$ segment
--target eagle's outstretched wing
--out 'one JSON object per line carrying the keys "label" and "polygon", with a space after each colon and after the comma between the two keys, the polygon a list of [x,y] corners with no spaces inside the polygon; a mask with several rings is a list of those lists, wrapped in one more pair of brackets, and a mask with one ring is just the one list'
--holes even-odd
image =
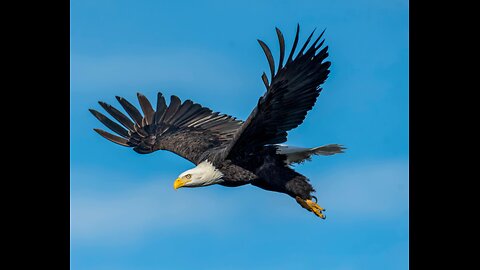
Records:
{"label": "eagle's outstretched wing", "polygon": [[296,34],[292,49],[284,66],[285,48],[285,43],[283,35],[277,27],[276,32],[279,40],[280,50],[280,57],[278,65],[278,70],[275,74],[275,63],[269,48],[263,41],[258,40],[268,60],[272,80],[270,84],[267,77],[263,72],[262,79],[267,89],[266,93],[260,98],[256,107],[242,126],[237,132],[230,144],[225,150],[223,154],[225,158],[234,156],[241,153],[248,153],[253,151],[258,147],[268,144],[277,144],[287,141],[287,131],[297,127],[303,122],[308,111],[312,109],[321,90],[321,84],[327,79],[331,62],[325,60],[328,55],[328,45],[320,50],[324,40],[319,43],[323,33],[306,49],[315,31],[313,31],[294,59],[293,57],[299,38],[299,26],[297,25]]}
{"label": "eagle's outstretched wing", "polygon": [[151,104],[145,96],[139,93],[137,95],[144,116],[133,105],[123,98],[116,96],[118,101],[130,117],[128,117],[112,106],[103,102],[98,102],[120,125],[96,110],[90,109],[92,114],[107,127],[119,135],[114,135],[100,129],[93,129],[102,136],[111,141],[124,146],[131,147],[137,152],[143,154],[149,153],[159,150],[167,150],[177,154],[196,164],[202,161],[227,146],[242,123],[231,116],[220,114],[189,100],[183,102],[176,96],[172,95],[168,108],[162,94],[158,93],[156,110],[153,109]]}

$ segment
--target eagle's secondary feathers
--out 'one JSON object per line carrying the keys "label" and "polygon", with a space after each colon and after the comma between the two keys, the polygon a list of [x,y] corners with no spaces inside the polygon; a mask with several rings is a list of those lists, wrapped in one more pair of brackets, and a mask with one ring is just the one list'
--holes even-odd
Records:
{"label": "eagle's secondary feathers", "polygon": [[315,191],[307,178],[294,170],[289,165],[310,160],[312,155],[331,155],[344,152],[344,146],[332,144],[311,148],[294,147],[280,144],[287,141],[287,132],[299,126],[304,120],[308,111],[312,109],[322,89],[321,86],[328,76],[331,63],[325,60],[328,55],[328,48],[321,39],[324,31],[310,44],[315,31],[311,33],[296,55],[300,28],[297,26],[294,42],[286,60],[285,41],[282,32],[276,28],[280,51],[277,67],[271,50],[262,40],[258,41],[267,59],[270,71],[270,81],[264,72],[261,77],[266,90],[245,122],[228,115],[215,112],[190,100],[181,101],[177,96],[172,95],[168,106],[162,94],[158,93],[155,109],[147,98],[141,94],[137,94],[141,112],[124,98],[116,97],[126,114],[104,102],[98,103],[117,123],[96,110],[90,109],[91,113],[102,123],[116,135],[100,129],[93,129],[105,138],[120,145],[133,148],[138,153],[145,154],[160,150],[168,150],[194,163],[196,167],[181,173],[174,183],[174,188],[207,186],[214,184],[232,187],[250,184],[266,190],[284,193],[294,198],[302,207],[325,219],[324,210],[316,202]]}

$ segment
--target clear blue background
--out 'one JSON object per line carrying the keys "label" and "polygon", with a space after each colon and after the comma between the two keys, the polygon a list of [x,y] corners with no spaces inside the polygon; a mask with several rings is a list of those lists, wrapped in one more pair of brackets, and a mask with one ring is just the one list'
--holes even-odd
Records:
{"label": "clear blue background", "polygon": [[[122,1],[71,1],[71,269],[408,269],[408,0],[331,1]],[[260,75],[269,68],[256,38],[267,42],[278,59],[278,46],[274,26],[283,30],[288,48],[292,43],[297,22],[301,27],[301,40],[305,40],[310,31],[327,29],[325,36],[332,62],[331,73],[315,106],[303,124],[289,134],[289,145],[314,146],[331,143],[341,143],[348,147],[347,153],[328,157],[315,157],[313,161],[297,167],[298,171],[308,176],[317,190],[318,203],[327,209],[327,220],[321,220],[303,209],[290,197],[249,186],[230,188],[215,186],[205,188],[173,190],[172,184],[177,175],[193,166],[189,162],[166,151],[142,156],[129,149],[108,142],[91,130],[103,126],[87,111],[88,107],[100,110],[98,99],[116,105],[115,95],[123,96],[136,104],[135,93],[139,90],[152,100],[160,90],[167,96],[175,94],[183,100],[187,98],[218,111],[245,119],[264,90]]]}

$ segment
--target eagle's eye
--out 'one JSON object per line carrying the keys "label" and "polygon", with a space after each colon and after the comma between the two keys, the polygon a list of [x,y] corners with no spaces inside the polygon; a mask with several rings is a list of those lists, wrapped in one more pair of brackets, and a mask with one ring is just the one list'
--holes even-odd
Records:
{"label": "eagle's eye", "polygon": [[190,179],[191,178],[191,174],[189,174],[185,175],[185,177],[186,179]]}

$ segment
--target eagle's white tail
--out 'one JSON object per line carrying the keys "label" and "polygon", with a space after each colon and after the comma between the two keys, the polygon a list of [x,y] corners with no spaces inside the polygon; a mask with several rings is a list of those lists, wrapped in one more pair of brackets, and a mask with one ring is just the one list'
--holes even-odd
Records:
{"label": "eagle's white tail", "polygon": [[343,153],[345,148],[341,145],[335,144],[326,145],[312,148],[307,148],[299,147],[284,145],[277,145],[277,153],[282,154],[287,156],[286,164],[298,163],[302,163],[310,160],[312,155],[323,155],[327,156],[339,153]]}

